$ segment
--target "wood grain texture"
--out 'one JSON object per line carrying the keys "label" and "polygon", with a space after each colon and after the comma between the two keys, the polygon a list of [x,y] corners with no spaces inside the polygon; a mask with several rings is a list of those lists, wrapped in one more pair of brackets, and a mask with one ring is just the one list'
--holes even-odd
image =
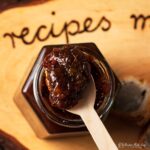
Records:
{"label": "wood grain texture", "polygon": [[5,10],[15,7],[24,7],[30,5],[34,5],[43,3],[49,1],[47,0],[1,0],[0,3],[0,13],[4,11]]}
{"label": "wood grain texture", "polygon": [[[102,31],[101,28],[91,33],[76,34],[75,36],[69,36],[70,43],[89,42],[94,42],[100,49],[118,76],[121,78],[128,75],[133,75],[141,79],[144,79],[150,82],[150,44],[150,33],[149,22],[144,30],[139,29],[135,30],[133,28],[133,21],[130,17],[132,13],[138,15],[140,14],[149,15],[150,2],[145,0],[137,0],[136,3],[131,0],[122,1],[116,0],[101,0],[103,1],[95,0],[72,1],[66,0],[55,0],[55,1],[44,3],[40,5],[20,8],[14,8],[6,11],[0,14],[0,66],[1,64],[0,74],[0,128],[15,136],[18,139],[25,145],[32,150],[58,150],[62,149],[69,150],[86,150],[88,149],[93,150],[97,149],[90,136],[74,137],[49,140],[42,140],[37,138],[31,128],[18,109],[13,101],[13,96],[27,69],[32,59],[35,59],[42,46],[49,44],[61,44],[66,43],[65,34],[63,34],[58,38],[48,38],[45,42],[40,42],[37,40],[31,45],[24,45],[21,40],[15,40],[16,44],[16,48],[12,48],[11,42],[9,38],[4,38],[3,35],[7,32],[9,33],[14,32],[18,35],[23,27],[30,27],[30,33],[25,39],[32,39],[33,35],[38,27],[43,24],[48,26],[50,29],[51,23],[55,23],[55,31],[60,31],[65,21],[69,22],[70,20],[75,19],[81,23],[81,28],[83,27],[83,23],[86,17],[93,17],[93,25],[94,27],[103,15],[104,15],[111,20],[112,24],[111,29],[106,32]],[[139,129],[130,125],[129,127],[124,123],[118,124],[118,120],[112,118],[107,121],[107,125],[109,130],[116,142],[128,142],[135,143],[139,134]],[[76,30],[74,26],[72,26],[68,29],[72,31]],[[52,10],[56,12],[55,16],[51,15]],[[48,29],[41,32],[44,36]]]}

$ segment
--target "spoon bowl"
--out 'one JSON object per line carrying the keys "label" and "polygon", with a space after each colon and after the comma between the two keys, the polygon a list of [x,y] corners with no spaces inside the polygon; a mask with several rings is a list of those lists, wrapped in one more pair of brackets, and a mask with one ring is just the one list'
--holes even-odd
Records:
{"label": "spoon bowl", "polygon": [[70,109],[66,110],[68,111],[75,114],[79,114],[83,112],[84,108],[85,110],[90,107],[91,107],[93,108],[95,103],[96,95],[96,89],[93,77],[91,75],[91,79],[88,84],[88,85],[84,91],[83,92],[79,101],[77,105],[76,105]]}

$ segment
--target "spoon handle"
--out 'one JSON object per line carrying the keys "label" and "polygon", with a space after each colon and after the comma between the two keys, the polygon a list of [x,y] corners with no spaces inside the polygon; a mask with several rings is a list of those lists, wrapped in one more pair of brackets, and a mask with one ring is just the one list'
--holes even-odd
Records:
{"label": "spoon handle", "polygon": [[88,108],[90,109],[85,109],[82,114],[80,114],[81,117],[90,133],[94,140],[99,150],[118,150],[117,146],[116,146],[108,132],[102,122],[94,108]]}

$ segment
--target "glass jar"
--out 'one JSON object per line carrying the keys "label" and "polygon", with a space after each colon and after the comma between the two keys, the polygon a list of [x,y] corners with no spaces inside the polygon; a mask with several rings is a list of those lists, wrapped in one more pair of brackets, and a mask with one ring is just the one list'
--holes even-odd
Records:
{"label": "glass jar", "polygon": [[[34,111],[35,113],[34,117],[38,117],[41,123],[46,130],[47,134],[43,135],[34,127],[34,122],[30,122],[31,126],[35,129],[35,131],[39,137],[44,137],[66,135],[71,135],[69,134],[75,135],[79,133],[87,131],[83,122],[79,116],[69,113],[70,112],[60,110],[52,107],[48,104],[46,100],[48,97],[48,90],[45,84],[45,78],[43,69],[42,64],[43,60],[47,54],[49,54],[53,48],[61,47],[65,45],[53,45],[51,46],[47,46],[43,47],[35,63],[22,88],[21,93],[25,99]],[[87,57],[93,59],[89,59],[89,63],[91,64],[91,72],[95,82],[97,91],[96,95],[95,108],[101,119],[104,120],[107,116],[114,101],[115,97],[120,85],[120,83],[116,76],[94,43],[82,43],[80,44],[70,44],[73,46],[77,46]],[[19,102],[16,98],[17,104]]]}

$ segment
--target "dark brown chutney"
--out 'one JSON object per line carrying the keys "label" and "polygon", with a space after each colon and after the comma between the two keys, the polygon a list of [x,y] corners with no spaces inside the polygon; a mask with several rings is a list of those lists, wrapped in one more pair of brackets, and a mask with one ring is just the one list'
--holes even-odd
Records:
{"label": "dark brown chutney", "polygon": [[72,107],[77,104],[84,89],[86,88],[91,77],[91,70],[90,65],[87,58],[82,51],[80,51],[77,47],[73,46],[64,46],[66,47],[58,48],[54,48],[45,58],[43,62],[46,84],[48,88],[49,92],[49,99],[48,101],[52,107],[55,107],[59,109],[68,109]]}
{"label": "dark brown chutney", "polygon": [[[46,73],[43,73],[42,78],[42,85],[41,91],[42,97],[42,101],[45,106],[47,110],[62,118],[69,119],[78,119],[79,117],[70,113],[63,109],[61,107],[66,108],[74,106],[78,101],[77,101],[80,94],[80,90],[82,91],[86,87],[88,82],[90,79],[90,75],[91,73],[93,77],[95,82],[96,88],[96,96],[95,109],[98,110],[106,97],[110,94],[111,83],[110,82],[107,76],[104,75],[104,71],[98,64],[99,62],[97,58],[87,53],[86,54],[86,49],[85,47],[75,46],[64,46],[66,47],[57,48],[53,49],[45,58],[43,62],[43,66],[45,67]],[[71,69],[76,69],[76,73],[74,74],[73,75],[74,80],[78,74],[80,75],[79,79],[79,83],[77,83],[73,82],[70,92],[67,88],[67,83],[72,84],[70,79],[68,80],[69,76],[65,77],[66,68],[69,69],[70,62],[65,63],[65,60],[61,60],[63,59],[67,58],[65,59],[70,58],[71,63],[73,62],[75,66]],[[62,90],[60,87],[58,91],[59,92],[55,91],[57,96],[53,95],[53,89],[55,89],[56,83],[53,83],[51,78],[50,80],[50,73],[54,73],[53,70],[58,76],[59,80],[55,80],[62,86]],[[65,65],[61,68],[59,68],[59,66],[57,63],[56,58],[56,54],[60,59],[61,65]],[[79,55],[77,59],[78,60],[73,61],[75,60],[72,57],[72,51],[74,51],[76,56]],[[56,69],[53,65],[53,64],[57,64],[57,65]],[[55,104],[59,100],[62,102]],[[60,93],[64,94],[61,98]],[[85,67],[83,70],[84,63],[85,61]],[[51,92],[52,90],[52,94],[51,96]],[[66,102],[65,98],[67,98]],[[58,56],[61,55],[63,56]]]}

